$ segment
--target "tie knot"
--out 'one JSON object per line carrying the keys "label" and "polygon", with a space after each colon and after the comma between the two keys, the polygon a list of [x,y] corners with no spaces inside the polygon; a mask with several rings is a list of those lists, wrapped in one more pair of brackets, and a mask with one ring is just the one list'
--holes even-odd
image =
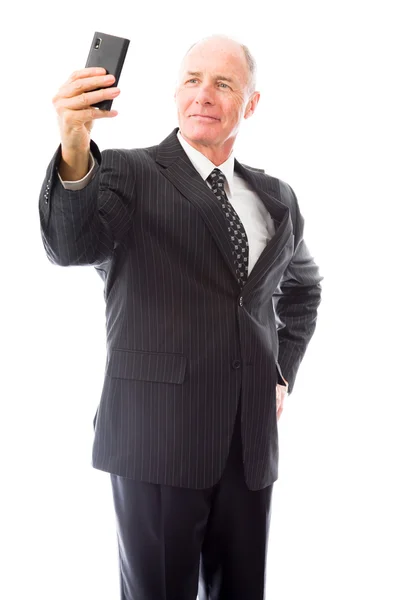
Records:
{"label": "tie knot", "polygon": [[214,168],[210,175],[209,175],[207,179],[210,183],[213,186],[224,187],[225,177],[221,170],[217,168]]}

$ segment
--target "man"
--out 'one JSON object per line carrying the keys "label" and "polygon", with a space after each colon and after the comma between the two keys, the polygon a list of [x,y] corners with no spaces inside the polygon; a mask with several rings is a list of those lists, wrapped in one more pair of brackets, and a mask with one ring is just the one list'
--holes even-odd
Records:
{"label": "man", "polygon": [[263,598],[272,488],[278,476],[278,422],[286,391],[292,392],[298,368],[315,329],[321,278],[303,240],[303,220],[291,186],[235,159],[232,149],[242,121],[253,115],[261,94],[255,90],[255,63],[247,48],[224,36],[212,36],[195,44],[183,59],[175,95],[179,125],[160,145],[139,149],[112,149],[101,152],[89,135],[94,119],[117,115],[90,108],[90,104],[119,95],[118,88],[95,89],[112,83],[103,70],[87,69],[75,72],[52,99],[59,118],[61,143],[49,165],[39,202],[42,238],[49,260],[58,265],[93,265],[104,280],[107,324],[107,358],[103,391],[94,424],[93,467],[110,473],[117,520],[121,575],[121,598],[125,600],[195,600],[198,592],[200,600],[259,600]]}

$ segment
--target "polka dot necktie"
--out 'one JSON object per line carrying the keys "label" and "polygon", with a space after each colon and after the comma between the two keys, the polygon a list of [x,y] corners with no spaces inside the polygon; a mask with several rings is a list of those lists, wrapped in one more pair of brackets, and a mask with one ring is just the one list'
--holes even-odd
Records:
{"label": "polka dot necktie", "polygon": [[219,169],[215,168],[211,173],[207,179],[211,184],[211,188],[219,202],[226,218],[232,246],[232,253],[234,260],[238,280],[242,287],[247,279],[248,271],[248,241],[246,233],[238,215],[227,197],[224,187],[225,177]]}

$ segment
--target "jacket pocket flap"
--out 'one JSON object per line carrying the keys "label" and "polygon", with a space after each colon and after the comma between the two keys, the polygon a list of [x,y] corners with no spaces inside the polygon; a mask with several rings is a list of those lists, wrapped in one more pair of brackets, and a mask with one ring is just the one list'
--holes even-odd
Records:
{"label": "jacket pocket flap", "polygon": [[185,375],[187,359],[184,355],[178,354],[116,349],[112,349],[106,372],[109,376],[116,378],[141,380],[148,381],[170,383],[182,383]]}

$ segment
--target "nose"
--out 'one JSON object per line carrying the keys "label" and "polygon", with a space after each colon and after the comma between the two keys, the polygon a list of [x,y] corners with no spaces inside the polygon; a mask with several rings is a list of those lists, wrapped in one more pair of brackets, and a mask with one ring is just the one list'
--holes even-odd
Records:
{"label": "nose", "polygon": [[198,88],[195,100],[196,100],[196,102],[203,105],[204,104],[214,104],[214,99],[211,86],[207,85],[203,85]]}

